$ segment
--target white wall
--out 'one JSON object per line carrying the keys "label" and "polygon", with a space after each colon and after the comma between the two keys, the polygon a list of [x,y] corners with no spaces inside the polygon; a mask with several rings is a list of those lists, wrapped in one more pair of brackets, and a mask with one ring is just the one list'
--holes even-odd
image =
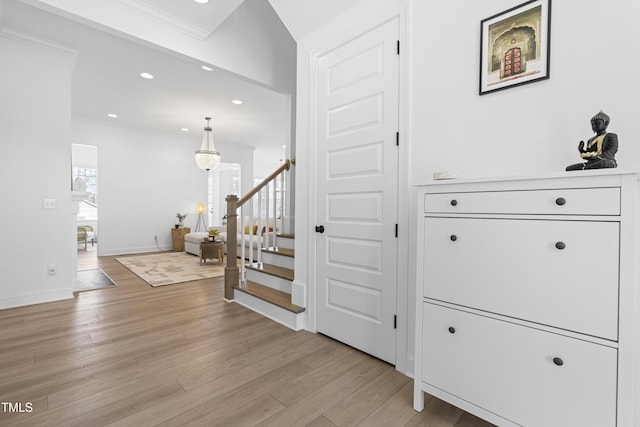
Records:
{"label": "white wall", "polygon": [[269,0],[269,2],[276,11],[287,28],[295,40],[302,40],[305,36],[319,28],[325,23],[362,0],[333,0],[311,1],[289,0]]}
{"label": "white wall", "polygon": [[[176,212],[187,213],[185,226],[195,229],[197,218],[195,203],[207,201],[207,172],[197,168],[193,154],[200,144],[199,137],[190,137],[180,134],[166,135],[110,125],[74,118],[72,141],[79,144],[96,145],[99,152],[99,222],[100,234],[99,255],[109,255],[157,251],[153,236],[157,236],[160,249],[172,248],[171,229],[177,221]],[[223,160],[242,164],[244,181],[245,167],[252,174],[252,149],[226,145],[216,141],[216,148],[223,153]]]}
{"label": "white wall", "polygon": [[578,2],[552,1],[550,79],[479,96],[478,91],[480,20],[519,4],[510,0],[428,2],[412,0],[411,68],[412,172],[413,183],[430,180],[434,171],[459,170],[464,177],[487,176],[563,170],[567,165],[579,162],[577,142],[591,137],[590,118],[602,109],[611,117],[610,131],[618,134],[620,142],[619,167],[640,168],[640,130],[637,125],[637,104],[640,88],[634,67],[621,65],[638,52],[631,53],[640,43],[640,37],[635,29],[640,6],[634,0],[615,0],[605,4],[596,0],[586,0]]}
{"label": "white wall", "polygon": [[245,0],[234,12],[210,37],[205,51],[208,56],[213,56],[211,63],[228,70],[263,83],[277,91],[284,93],[295,93],[295,80],[296,46],[295,42],[280,19],[267,0]]}
{"label": "white wall", "polygon": [[98,165],[98,156],[97,147],[93,146],[78,144],[72,144],[72,166],[75,167],[84,168],[97,169]]}
{"label": "white wall", "polygon": [[[387,9],[409,10],[408,31],[401,35],[403,62],[401,89],[401,134],[408,151],[400,171],[409,174],[409,184],[415,185],[430,180],[435,171],[459,170],[464,177],[492,176],[563,171],[567,165],[578,162],[577,142],[592,136],[589,119],[602,109],[612,118],[609,130],[618,134],[620,142],[618,157],[620,168],[640,169],[639,129],[635,124],[640,87],[633,66],[620,66],[623,57],[629,60],[640,40],[634,29],[640,6],[631,0],[618,0],[604,4],[595,0],[586,0],[578,3],[554,1],[552,6],[550,79],[481,96],[478,96],[480,31],[480,20],[519,4],[510,0],[427,2],[423,0],[366,0],[299,41],[298,57],[297,139],[296,246],[300,253],[296,258],[296,278],[293,288],[313,292],[314,264],[311,231],[315,214],[308,209],[315,194],[313,184],[315,154],[308,149],[310,142],[308,108],[312,87],[308,59],[315,49],[320,49],[370,23],[376,23]],[[415,259],[410,258],[406,268],[411,273],[406,283],[399,283],[399,294],[409,295],[406,307],[399,306],[400,323],[407,325],[405,336],[407,360],[397,362],[412,374],[414,330]],[[409,237],[399,237],[399,246],[415,247],[416,200],[413,196],[400,200],[401,205],[409,204]]]}
{"label": "white wall", "polygon": [[[256,159],[254,162],[254,174],[255,178],[259,178],[263,179],[267,177],[273,173],[277,169],[281,166],[283,162],[279,160],[274,159],[268,160],[270,159],[262,160]],[[284,155],[282,158],[284,159]]]}
{"label": "white wall", "polygon": [[[71,166],[69,137],[70,129],[70,82],[75,56],[72,52],[3,31],[0,35],[0,118],[0,173],[2,208],[0,212],[0,223],[3,229],[0,250],[0,309],[72,297],[72,249],[76,240],[72,233],[71,196]],[[57,209],[43,210],[43,199],[55,199]],[[48,275],[48,265],[56,266],[57,274]]]}

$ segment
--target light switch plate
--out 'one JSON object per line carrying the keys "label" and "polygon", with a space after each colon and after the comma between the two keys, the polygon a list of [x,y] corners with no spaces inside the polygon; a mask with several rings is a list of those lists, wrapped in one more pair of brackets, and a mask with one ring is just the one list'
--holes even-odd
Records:
{"label": "light switch plate", "polygon": [[43,209],[56,209],[57,207],[57,200],[55,199],[43,199]]}
{"label": "light switch plate", "polygon": [[436,180],[454,179],[459,178],[461,172],[457,171],[443,171],[441,172],[437,172],[433,173],[433,179]]}

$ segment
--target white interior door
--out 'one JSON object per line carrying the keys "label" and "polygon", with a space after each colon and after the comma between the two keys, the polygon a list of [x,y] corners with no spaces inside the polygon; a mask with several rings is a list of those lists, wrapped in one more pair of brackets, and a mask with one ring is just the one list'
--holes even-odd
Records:
{"label": "white interior door", "polygon": [[395,18],[320,56],[317,62],[317,225],[324,227],[324,232],[316,234],[317,255],[316,298],[316,330],[391,363],[395,363],[395,326],[397,251],[396,223],[397,219],[398,149],[395,141],[398,128],[398,90],[399,63],[397,48],[399,22]]}

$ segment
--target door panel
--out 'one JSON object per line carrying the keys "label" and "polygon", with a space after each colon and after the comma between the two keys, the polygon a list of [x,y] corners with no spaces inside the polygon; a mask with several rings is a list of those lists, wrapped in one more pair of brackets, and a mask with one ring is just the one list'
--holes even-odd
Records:
{"label": "door panel", "polygon": [[381,297],[382,293],[378,290],[369,288],[355,284],[336,280],[328,280],[327,305],[337,310],[341,310],[352,316],[361,316],[368,320],[380,323],[382,322],[381,309],[382,304]]}
{"label": "door panel", "polygon": [[382,115],[383,101],[381,93],[364,99],[356,100],[344,105],[340,105],[328,111],[329,120],[329,126],[328,131],[329,137],[335,136],[347,132],[351,132],[380,125],[383,123]]}
{"label": "door panel", "polygon": [[396,300],[397,240],[395,236],[397,217],[398,154],[395,142],[398,129],[398,60],[396,49],[399,21],[392,20],[319,57],[317,64],[317,224],[325,227],[325,233],[317,234],[316,323],[318,331],[391,363],[395,363],[395,337],[394,320]]}
{"label": "door panel", "polygon": [[383,195],[380,191],[375,193],[347,194],[335,194],[328,197],[328,221],[343,221],[341,222],[351,221],[363,223],[382,224],[383,203]]}
{"label": "door panel", "polygon": [[350,58],[347,58],[344,62],[333,65],[328,72],[328,83],[329,95],[335,94],[339,90],[348,86],[352,86],[356,83],[369,78],[374,78],[383,74],[384,43],[380,43],[355,55]]}
{"label": "door panel", "polygon": [[327,179],[333,179],[347,177],[381,175],[383,174],[382,161],[384,149],[383,148],[383,141],[374,142],[366,145],[341,149],[337,149],[327,154]]}
{"label": "door panel", "polygon": [[380,241],[374,241],[349,239],[327,236],[327,266],[341,267],[352,269],[356,269],[362,272],[369,272],[380,273],[382,266],[382,246]]}

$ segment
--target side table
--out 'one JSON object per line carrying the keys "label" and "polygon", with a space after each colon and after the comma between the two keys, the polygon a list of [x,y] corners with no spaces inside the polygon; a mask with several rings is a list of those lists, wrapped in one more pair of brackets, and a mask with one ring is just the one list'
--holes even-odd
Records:
{"label": "side table", "polygon": [[216,242],[208,242],[204,241],[200,243],[200,265],[207,260],[205,259],[217,259],[219,264],[223,265],[224,249],[224,242],[220,241]]}
{"label": "side table", "polygon": [[173,251],[177,251],[179,252],[185,250],[184,240],[184,236],[190,232],[190,227],[182,227],[180,228],[175,228],[171,229]]}

